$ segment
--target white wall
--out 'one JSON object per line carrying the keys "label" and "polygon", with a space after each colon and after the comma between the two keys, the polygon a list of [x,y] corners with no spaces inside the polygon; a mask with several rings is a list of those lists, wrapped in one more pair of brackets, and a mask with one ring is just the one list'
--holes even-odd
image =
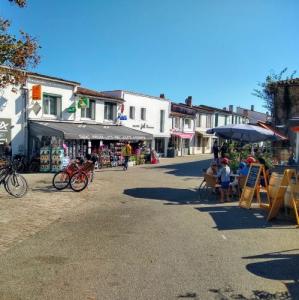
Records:
{"label": "white wall", "polygon": [[[60,83],[45,79],[41,79],[29,78],[27,83],[28,93],[28,105],[29,119],[34,120],[52,120],[75,121],[105,123],[114,123],[114,121],[104,121],[104,103],[109,102],[108,98],[107,100],[96,99],[90,96],[85,97],[95,100],[95,120],[81,118],[81,109],[77,107],[77,104],[80,97],[75,95],[76,90],[77,86],[66,84]],[[32,86],[39,84],[42,86],[42,93],[50,94],[55,95],[61,97],[61,107],[62,112],[61,116],[56,117],[48,116],[43,114],[43,100],[35,101],[37,100],[32,100]],[[36,102],[40,104],[41,108],[40,112],[37,114],[33,111],[33,107]],[[76,113],[68,113],[67,110],[71,105],[76,107]],[[121,111],[120,110],[120,104],[117,104],[117,112]]]}
{"label": "white wall", "polygon": [[13,155],[18,153],[25,154],[25,138],[24,117],[24,105],[25,101],[24,96],[20,88],[16,88],[16,92],[12,92],[13,86],[9,85],[9,86],[2,90],[0,96],[0,118],[11,119],[11,143]]}
{"label": "white wall", "polygon": [[[28,115],[29,119],[40,120],[47,120],[52,119],[50,120],[60,119],[60,117],[57,118],[49,116],[44,115],[43,110],[43,100],[32,100],[32,86],[39,84],[42,86],[42,94],[44,93],[56,95],[61,97],[61,104],[62,116],[61,120],[66,120],[72,121],[80,115],[80,111],[78,108],[75,114],[67,112],[67,108],[75,104],[75,95],[74,97],[75,86],[60,83],[42,79],[28,78],[27,84],[28,92]],[[33,107],[36,102],[39,103],[42,108],[37,115],[33,110]]]}
{"label": "white wall", "polygon": [[[172,126],[171,118],[169,117],[170,111],[170,101],[164,99],[143,95],[136,94],[123,91],[116,91],[112,92],[104,92],[118,97],[123,97],[125,101],[124,106],[124,113],[127,117],[128,120],[122,121],[122,125],[138,130],[140,130],[151,134],[155,137],[170,137],[170,130]],[[160,132],[160,110],[164,110],[165,112],[164,132]],[[135,106],[135,120],[130,119],[130,106]],[[141,108],[146,108],[146,120],[141,120]]]}

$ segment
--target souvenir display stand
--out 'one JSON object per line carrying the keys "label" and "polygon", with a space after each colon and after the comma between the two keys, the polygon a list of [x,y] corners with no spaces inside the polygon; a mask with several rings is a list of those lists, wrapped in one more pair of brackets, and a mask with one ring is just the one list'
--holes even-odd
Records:
{"label": "souvenir display stand", "polygon": [[102,168],[105,167],[109,167],[111,166],[110,153],[109,149],[107,147],[106,149],[102,149],[99,154],[99,163]]}
{"label": "souvenir display stand", "polygon": [[64,153],[64,149],[59,147],[55,148],[52,148],[51,159],[51,170],[52,172],[56,172],[61,171],[63,167]]}
{"label": "souvenir display stand", "polygon": [[40,172],[50,172],[51,168],[51,148],[49,147],[44,147],[40,149]]}

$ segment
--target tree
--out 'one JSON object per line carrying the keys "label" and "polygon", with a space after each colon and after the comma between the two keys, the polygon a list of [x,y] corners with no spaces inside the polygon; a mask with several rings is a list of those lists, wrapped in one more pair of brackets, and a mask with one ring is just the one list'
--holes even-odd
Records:
{"label": "tree", "polygon": [[[28,34],[21,30],[20,31],[20,36],[18,39],[15,35],[9,34],[8,30],[9,30],[11,24],[10,21],[0,17],[0,63],[1,69],[0,84],[0,88],[3,88],[10,84],[16,85],[23,84],[26,78],[26,70],[31,67],[35,67],[39,62],[40,58],[37,52],[40,47],[39,46],[35,38],[32,37]],[[7,0],[13,3],[22,8],[26,6],[26,0]]]}
{"label": "tree", "polygon": [[254,89],[252,95],[256,96],[264,101],[264,103],[263,107],[266,108],[273,116],[274,108],[274,98],[277,91],[277,87],[275,83],[282,80],[288,80],[293,79],[295,74],[296,74],[296,71],[293,71],[290,76],[285,76],[288,69],[284,68],[282,71],[277,74],[273,71],[271,71],[269,75],[266,77],[265,82],[259,82],[258,85],[261,89]]}

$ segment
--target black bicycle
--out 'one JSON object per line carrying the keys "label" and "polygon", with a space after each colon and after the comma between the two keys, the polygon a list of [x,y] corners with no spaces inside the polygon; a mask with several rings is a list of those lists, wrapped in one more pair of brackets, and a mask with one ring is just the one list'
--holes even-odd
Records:
{"label": "black bicycle", "polygon": [[11,195],[17,198],[21,198],[22,197],[27,193],[28,189],[28,184],[25,178],[21,175],[16,172],[16,167],[14,163],[11,162],[4,166],[0,169],[0,184],[3,184],[6,191]]}

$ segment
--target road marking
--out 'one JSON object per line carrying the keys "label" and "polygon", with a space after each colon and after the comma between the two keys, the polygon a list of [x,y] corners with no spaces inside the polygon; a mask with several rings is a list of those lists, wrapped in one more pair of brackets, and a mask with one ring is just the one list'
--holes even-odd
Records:
{"label": "road marking", "polygon": [[225,240],[227,240],[226,236],[222,234],[222,238]]}

